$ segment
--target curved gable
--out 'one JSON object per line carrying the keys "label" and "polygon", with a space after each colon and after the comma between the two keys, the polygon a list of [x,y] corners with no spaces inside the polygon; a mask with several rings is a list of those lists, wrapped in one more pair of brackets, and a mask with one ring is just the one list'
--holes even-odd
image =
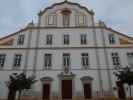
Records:
{"label": "curved gable", "polygon": [[94,15],[94,12],[93,11],[89,11],[86,7],[79,5],[81,4],[71,2],[69,1],[63,1],[65,2],[56,3],[51,6],[44,9],[43,11],[39,12],[40,17],[42,15],[48,10],[60,5],[65,4],[73,5],[79,7],[81,9],[83,9],[89,13],[89,14]]}
{"label": "curved gable", "polygon": [[53,4],[52,6],[48,7],[39,13],[40,22],[40,26],[49,27],[64,27],[63,24],[64,21],[63,14],[66,14],[61,12],[66,11],[66,13],[68,13],[67,11],[71,12],[69,18],[68,27],[83,26],[81,27],[86,26],[92,26],[92,17],[94,14],[94,12],[93,11],[89,11],[86,7],[84,7],[77,3],[67,2],[69,1],[64,1],[64,2]]}

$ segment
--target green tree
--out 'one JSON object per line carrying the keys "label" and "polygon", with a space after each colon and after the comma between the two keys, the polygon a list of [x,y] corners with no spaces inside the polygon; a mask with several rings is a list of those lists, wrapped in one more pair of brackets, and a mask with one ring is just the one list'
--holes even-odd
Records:
{"label": "green tree", "polygon": [[19,92],[18,99],[19,100],[20,100],[21,94],[24,89],[30,89],[32,84],[36,82],[35,77],[30,76],[32,77],[26,77],[26,74],[22,73],[20,74],[14,73],[10,76],[9,77],[9,81],[7,82],[8,84],[9,93],[8,96],[8,100],[15,100],[16,92],[18,91]]}
{"label": "green tree", "polygon": [[131,98],[132,90],[131,92],[131,87],[133,84],[133,71],[128,67],[121,69],[116,72],[114,72],[114,73],[118,80],[122,82],[124,84],[128,84],[130,92],[130,96]]}
{"label": "green tree", "polygon": [[7,83],[8,91],[9,89],[8,96],[8,100],[15,100],[17,88],[16,90],[16,77],[17,73],[13,73],[13,74],[9,76],[9,81],[5,83]]}

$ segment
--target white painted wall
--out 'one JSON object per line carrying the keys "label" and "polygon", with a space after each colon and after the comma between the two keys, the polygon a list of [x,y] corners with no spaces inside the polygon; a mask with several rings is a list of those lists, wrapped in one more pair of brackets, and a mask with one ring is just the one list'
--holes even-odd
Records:
{"label": "white painted wall", "polygon": [[[122,36],[118,34],[108,30],[100,28],[95,28],[92,25],[92,22],[91,15],[83,9],[81,9],[77,6],[72,6],[68,4],[63,4],[47,10],[41,17],[41,25],[40,25],[42,28],[33,27],[28,29],[13,36],[13,37],[15,41],[13,45],[13,46],[0,47],[0,54],[5,54],[7,55],[5,65],[3,70],[0,70],[0,97],[4,96],[4,98],[7,94],[7,89],[4,83],[4,82],[8,80],[9,76],[10,75],[14,72],[16,72],[20,73],[24,69],[25,63],[25,58],[27,54],[28,56],[27,73],[28,75],[32,75],[32,71],[34,66],[35,53],[36,47],[37,37],[39,37],[38,43],[36,67],[37,72],[36,73],[36,77],[38,81],[34,86],[33,89],[41,94],[42,90],[42,84],[39,80],[43,77],[48,76],[54,79],[52,83],[52,87],[51,89],[52,93],[56,93],[59,94],[59,80],[58,76],[62,71],[62,54],[65,53],[70,53],[71,55],[71,70],[74,75],[75,73],[75,80],[74,78],[75,88],[75,95],[78,91],[79,92],[83,93],[83,89],[82,84],[80,78],[85,76],[89,76],[93,78],[92,85],[93,92],[99,91],[100,87],[99,85],[98,72],[97,68],[106,69],[107,67],[105,55],[104,51],[105,49],[102,36],[104,36],[105,41],[105,45],[109,48],[106,48],[107,52],[107,56],[109,61],[109,68],[114,68],[113,64],[112,63],[111,53],[114,52],[118,52],[120,57],[121,64],[122,68],[128,65],[127,59],[127,55],[126,57],[127,52],[133,52],[133,46],[132,44],[130,48],[124,46],[120,48],[119,37],[123,37]],[[72,10],[70,28],[60,28],[58,27],[62,27],[62,17],[60,14],[60,10],[64,8],[65,7],[67,7]],[[87,26],[92,26],[92,27],[88,28],[71,28],[75,26],[75,14],[79,13],[80,12],[84,13],[87,17]],[[46,28],[46,15],[53,12],[57,14],[57,28]],[[21,54],[23,55],[22,60],[22,64],[20,68],[20,70],[14,71],[16,70],[11,70],[13,66],[14,55],[17,53],[17,54]],[[89,59],[90,63],[89,70],[80,70],[82,69],[81,62],[81,53],[89,53]],[[46,53],[51,53],[53,58],[52,59],[52,70],[43,70],[44,66],[44,54]],[[101,70],[101,75],[103,83],[103,87],[104,91],[109,91],[108,73],[107,70]],[[115,45],[110,45],[108,39],[108,35],[111,33],[115,34],[116,40],[117,41]],[[25,41],[23,46],[18,46],[17,43],[18,37],[21,33],[25,35]],[[65,34],[69,34],[70,36],[70,45],[66,45],[68,46],[63,45],[63,35]],[[87,45],[80,45],[80,35],[83,34],[87,34]],[[46,45],[46,35],[48,34],[52,34],[53,36],[53,44],[51,45]],[[113,74],[113,71],[110,71],[112,80],[112,86],[115,87],[115,83],[116,79]],[[97,65],[96,53],[96,49],[97,49],[99,57],[99,65]],[[94,34],[96,34],[97,46],[93,44],[95,44],[94,38]],[[114,92],[117,97],[117,94],[115,90]],[[95,93],[92,94],[95,96]]]}

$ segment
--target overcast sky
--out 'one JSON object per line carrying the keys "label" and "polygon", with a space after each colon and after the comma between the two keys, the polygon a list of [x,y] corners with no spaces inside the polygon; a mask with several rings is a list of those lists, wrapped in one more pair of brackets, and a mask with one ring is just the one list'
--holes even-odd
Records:
{"label": "overcast sky", "polygon": [[[37,21],[38,16],[37,15],[40,10],[42,10],[48,6],[49,6],[54,3],[63,1],[65,0],[0,0],[0,37],[2,37],[8,34],[10,34],[26,26],[26,24],[34,20],[34,22],[38,22]],[[89,10],[93,9],[95,13],[95,17],[96,21],[100,20],[104,21],[107,25],[109,27],[111,27],[118,31],[129,35],[133,37],[133,0],[69,0],[73,2],[79,3],[84,6],[86,6]]]}

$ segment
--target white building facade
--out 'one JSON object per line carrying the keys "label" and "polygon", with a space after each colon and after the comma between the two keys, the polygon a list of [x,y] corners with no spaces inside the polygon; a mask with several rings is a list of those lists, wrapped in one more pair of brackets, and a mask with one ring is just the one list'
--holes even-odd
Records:
{"label": "white building facade", "polygon": [[126,86],[121,85],[117,80],[113,73],[118,67],[122,68],[128,66],[133,67],[133,38],[118,32],[112,29],[107,27],[103,22],[95,23],[94,17],[94,13],[92,10],[90,11],[85,7],[81,6],[80,4],[74,3],[67,1],[63,2],[54,4],[52,6],[48,7],[42,11],[38,15],[38,24],[31,23],[26,27],[17,32],[5,37],[0,39],[0,98],[7,98],[8,90],[5,84],[5,82],[9,80],[9,75],[15,72],[20,73],[25,72],[28,76],[32,75],[36,76],[37,81],[32,88],[37,97],[41,99],[70,99],[81,98],[90,99],[100,97],[118,97],[122,98],[122,94],[123,95],[129,96],[129,91]]}

